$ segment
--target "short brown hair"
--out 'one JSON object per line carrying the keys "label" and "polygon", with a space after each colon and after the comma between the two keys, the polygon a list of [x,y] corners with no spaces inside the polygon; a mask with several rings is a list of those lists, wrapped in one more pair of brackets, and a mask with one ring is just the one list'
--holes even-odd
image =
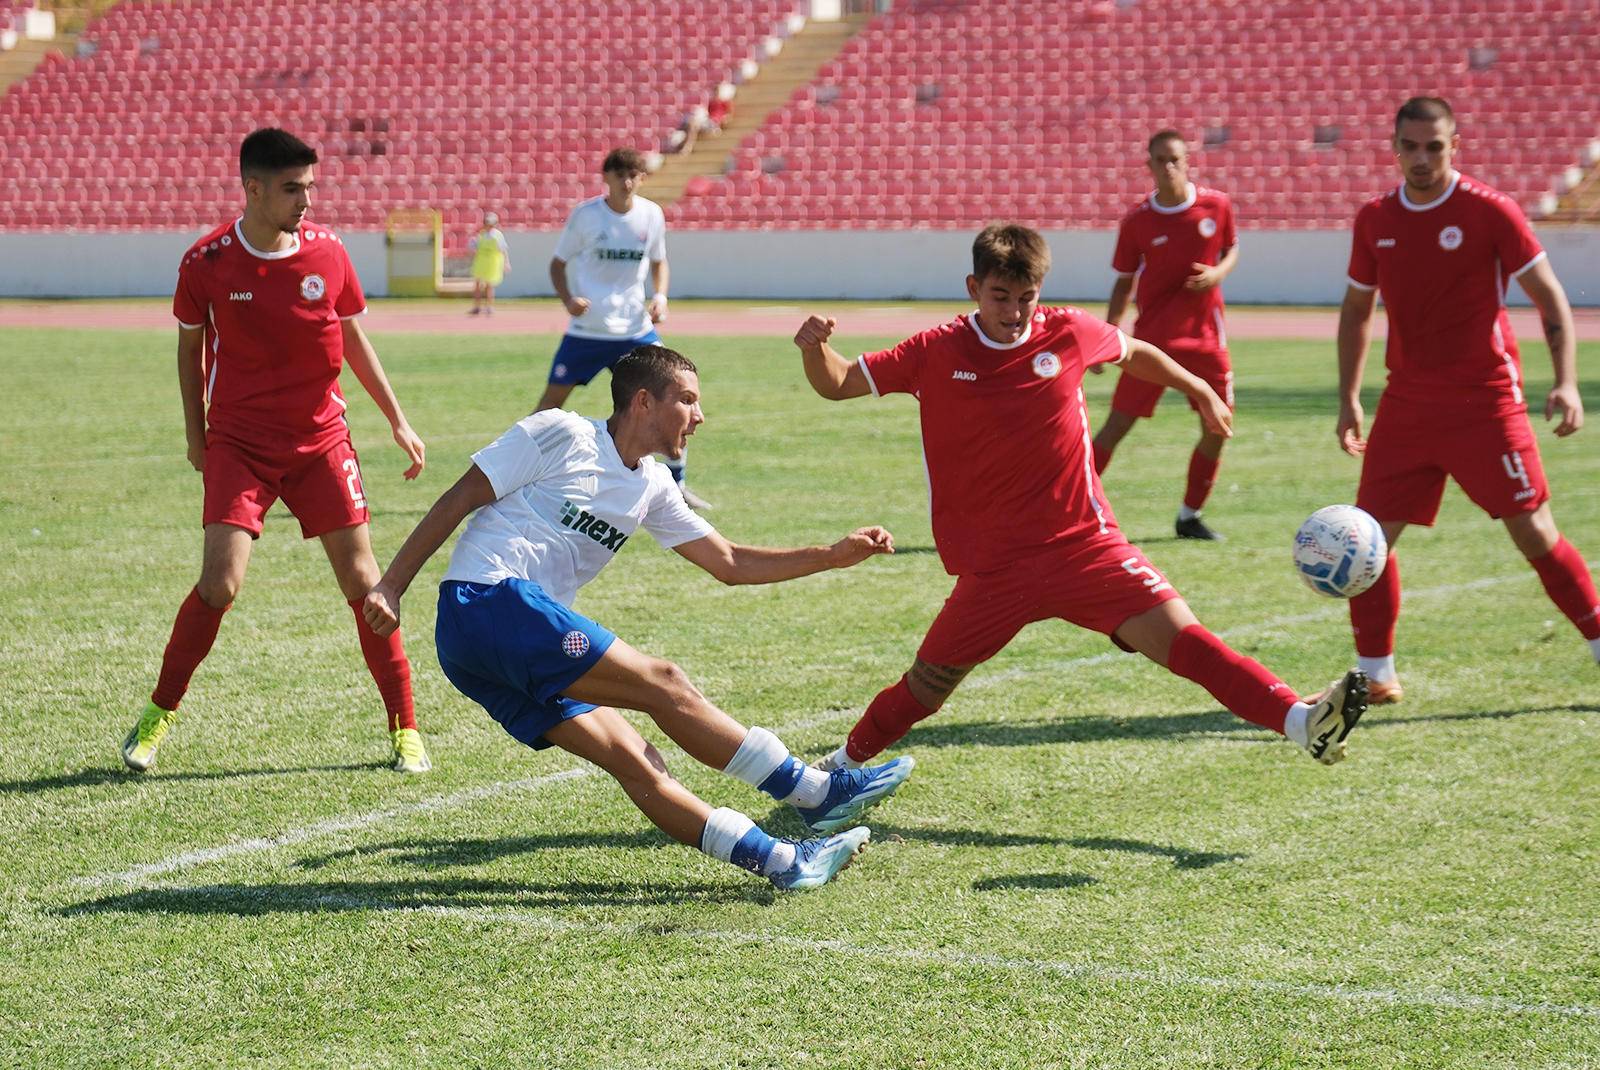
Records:
{"label": "short brown hair", "polygon": [[992,223],[979,234],[973,245],[973,274],[980,282],[992,276],[1013,280],[1039,283],[1051,268],[1051,254],[1048,244],[1038,231],[1016,224]]}
{"label": "short brown hair", "polygon": [[1177,130],[1170,128],[1162,130],[1151,136],[1148,142],[1147,150],[1152,157],[1158,144],[1165,141],[1176,141],[1182,143],[1187,147],[1187,141]]}
{"label": "short brown hair", "polygon": [[615,413],[627,411],[640,388],[648,390],[652,397],[662,400],[680,372],[697,372],[696,366],[679,352],[657,344],[635,346],[612,367],[611,391]]}
{"label": "short brown hair", "polygon": [[281,129],[269,127],[256,130],[242,140],[239,155],[241,178],[257,177],[264,179],[282,170],[309,167],[318,163],[318,154],[308,145],[293,135]]}
{"label": "short brown hair", "polygon": [[1401,122],[1417,120],[1431,122],[1441,119],[1448,119],[1453,130],[1456,126],[1456,120],[1450,105],[1443,98],[1427,96],[1414,96],[1406,101],[1397,112],[1395,127],[1397,133]]}
{"label": "short brown hair", "polygon": [[630,147],[619,147],[611,150],[604,159],[602,173],[648,172],[648,167],[645,158],[639,151]]}

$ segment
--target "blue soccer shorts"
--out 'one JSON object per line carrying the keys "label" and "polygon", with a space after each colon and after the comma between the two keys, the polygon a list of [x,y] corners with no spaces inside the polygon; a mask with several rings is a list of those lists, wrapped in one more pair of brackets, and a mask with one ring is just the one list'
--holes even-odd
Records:
{"label": "blue soccer shorts", "polygon": [[595,705],[563,697],[560,693],[588,672],[616,639],[613,633],[549,597],[536,582],[509,578],[492,585],[449,580],[441,585],[436,626],[436,650],[443,672],[456,688],[479,704],[517,740],[537,750],[551,746],[542,736],[561,722],[595,709]]}
{"label": "blue soccer shorts", "polygon": [[633,349],[641,345],[659,345],[662,341],[653,327],[647,334],[631,339],[597,339],[565,334],[555,354],[549,378],[550,384],[567,385],[585,385],[603,370],[608,368]]}

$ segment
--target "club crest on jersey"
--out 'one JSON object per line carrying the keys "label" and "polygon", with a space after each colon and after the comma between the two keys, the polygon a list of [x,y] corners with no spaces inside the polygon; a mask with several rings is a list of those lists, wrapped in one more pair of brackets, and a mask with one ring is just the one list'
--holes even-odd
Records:
{"label": "club crest on jersey", "polygon": [[576,659],[584,656],[590,649],[590,638],[582,632],[574,629],[564,635],[562,641],[562,650],[568,657]]}
{"label": "club crest on jersey", "polygon": [[309,301],[319,301],[326,293],[326,282],[319,274],[309,274],[302,279],[300,290],[304,298]]}
{"label": "club crest on jersey", "polygon": [[1200,235],[1205,238],[1209,238],[1215,235],[1217,228],[1217,224],[1214,218],[1207,217],[1199,221],[1198,228]]}
{"label": "club crest on jersey", "polygon": [[1056,377],[1060,373],[1061,365],[1059,358],[1049,351],[1040,353],[1033,358],[1032,369],[1037,376],[1048,379]]}
{"label": "club crest on jersey", "polygon": [[1463,242],[1463,233],[1459,227],[1452,225],[1446,227],[1440,232],[1438,240],[1441,247],[1446,250],[1456,250]]}

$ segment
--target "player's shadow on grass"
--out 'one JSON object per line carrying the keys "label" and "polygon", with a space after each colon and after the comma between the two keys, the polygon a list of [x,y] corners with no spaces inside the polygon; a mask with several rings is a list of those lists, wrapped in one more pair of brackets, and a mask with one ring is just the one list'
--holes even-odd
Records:
{"label": "player's shadow on grass", "polygon": [[1065,841],[1070,845],[1081,849],[1124,852],[1170,858],[1175,869],[1193,870],[1206,868],[1223,863],[1241,860],[1249,856],[1239,853],[1229,853],[1194,851],[1186,848],[1172,847],[1141,841],[1116,838],[1088,837]]}
{"label": "player's shadow on grass", "polygon": [[671,845],[674,841],[658,830],[652,828],[629,832],[590,832],[536,835],[519,837],[424,840],[409,840],[338,851],[299,859],[293,866],[303,869],[322,869],[339,862],[359,858],[427,868],[478,865],[510,857],[543,851],[575,848],[654,849]]}
{"label": "player's shadow on grass", "polygon": [[60,775],[29,780],[0,781],[0,794],[27,794],[66,789],[112,785],[146,786],[167,782],[203,781],[287,775],[317,772],[362,772],[389,768],[392,763],[388,759],[374,762],[278,768],[263,768],[217,772],[139,774],[120,768],[90,769]]}
{"label": "player's shadow on grass", "polygon": [[698,902],[712,903],[773,900],[774,892],[765,882],[656,884],[627,881],[530,882],[470,879],[430,879],[397,881],[260,884],[229,884],[182,888],[146,889],[84,901],[55,909],[53,913],[65,917],[122,914],[213,915],[254,916],[273,914],[343,913],[370,911],[514,910],[562,910],[601,907],[622,908]]}
{"label": "player's shadow on grass", "polygon": [[979,745],[1002,747],[1015,747],[1125,739],[1144,739],[1214,733],[1256,733],[1267,739],[1266,730],[1243,720],[1224,710],[1206,712],[1138,717],[1068,716],[1051,720],[938,723],[932,722],[913,729],[902,739],[900,746],[939,748]]}
{"label": "player's shadow on grass", "polygon": [[1037,873],[988,878],[974,881],[972,886],[975,891],[1029,890],[1038,891],[1049,891],[1069,889],[1098,884],[1099,879],[1091,875],[1079,873]]}
{"label": "player's shadow on grass", "polygon": [[1384,707],[1372,707],[1358,726],[1357,731],[1380,728],[1386,726],[1435,722],[1464,721],[1488,719],[1508,719],[1521,716],[1562,712],[1600,714],[1600,705],[1574,703],[1487,711],[1470,711],[1455,713],[1420,714],[1409,716],[1391,716]]}

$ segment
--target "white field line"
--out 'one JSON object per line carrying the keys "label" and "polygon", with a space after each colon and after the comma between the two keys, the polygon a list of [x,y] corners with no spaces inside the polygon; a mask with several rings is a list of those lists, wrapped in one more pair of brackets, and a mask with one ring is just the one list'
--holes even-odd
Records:
{"label": "white field line", "polygon": [[[1084,666],[1141,657],[1115,649],[1098,655],[1021,668],[1001,670],[963,682],[962,690],[974,690],[1050,673]],[[1216,633],[1220,638],[1229,639],[1292,625],[1325,620],[1348,614],[1347,602],[1341,600],[1336,604],[1320,610],[1243,625]],[[1483,578],[1465,583],[1441,586],[1402,593],[1402,605],[1416,599],[1448,595],[1536,578],[1536,573],[1531,571],[1512,576]],[[1600,562],[1588,563],[1591,570],[1600,566]]]}
{"label": "white field line", "polygon": [[800,938],[768,933],[674,930],[660,933],[639,926],[588,922],[570,922],[520,910],[434,906],[390,908],[384,902],[345,897],[318,897],[315,902],[343,909],[360,909],[536,927],[553,932],[605,933],[773,948],[958,968],[997,970],[1103,982],[1245,991],[1353,1003],[1376,1003],[1506,1015],[1531,1014],[1600,1020],[1600,1006],[1544,1002],[1530,1003],[1503,997],[1452,993],[1447,991],[1362,988],[1342,985],[1296,983],[1242,978],[1222,978],[1154,970],[1132,970],[1056,961],[886,946],[860,945],[838,940]]}

